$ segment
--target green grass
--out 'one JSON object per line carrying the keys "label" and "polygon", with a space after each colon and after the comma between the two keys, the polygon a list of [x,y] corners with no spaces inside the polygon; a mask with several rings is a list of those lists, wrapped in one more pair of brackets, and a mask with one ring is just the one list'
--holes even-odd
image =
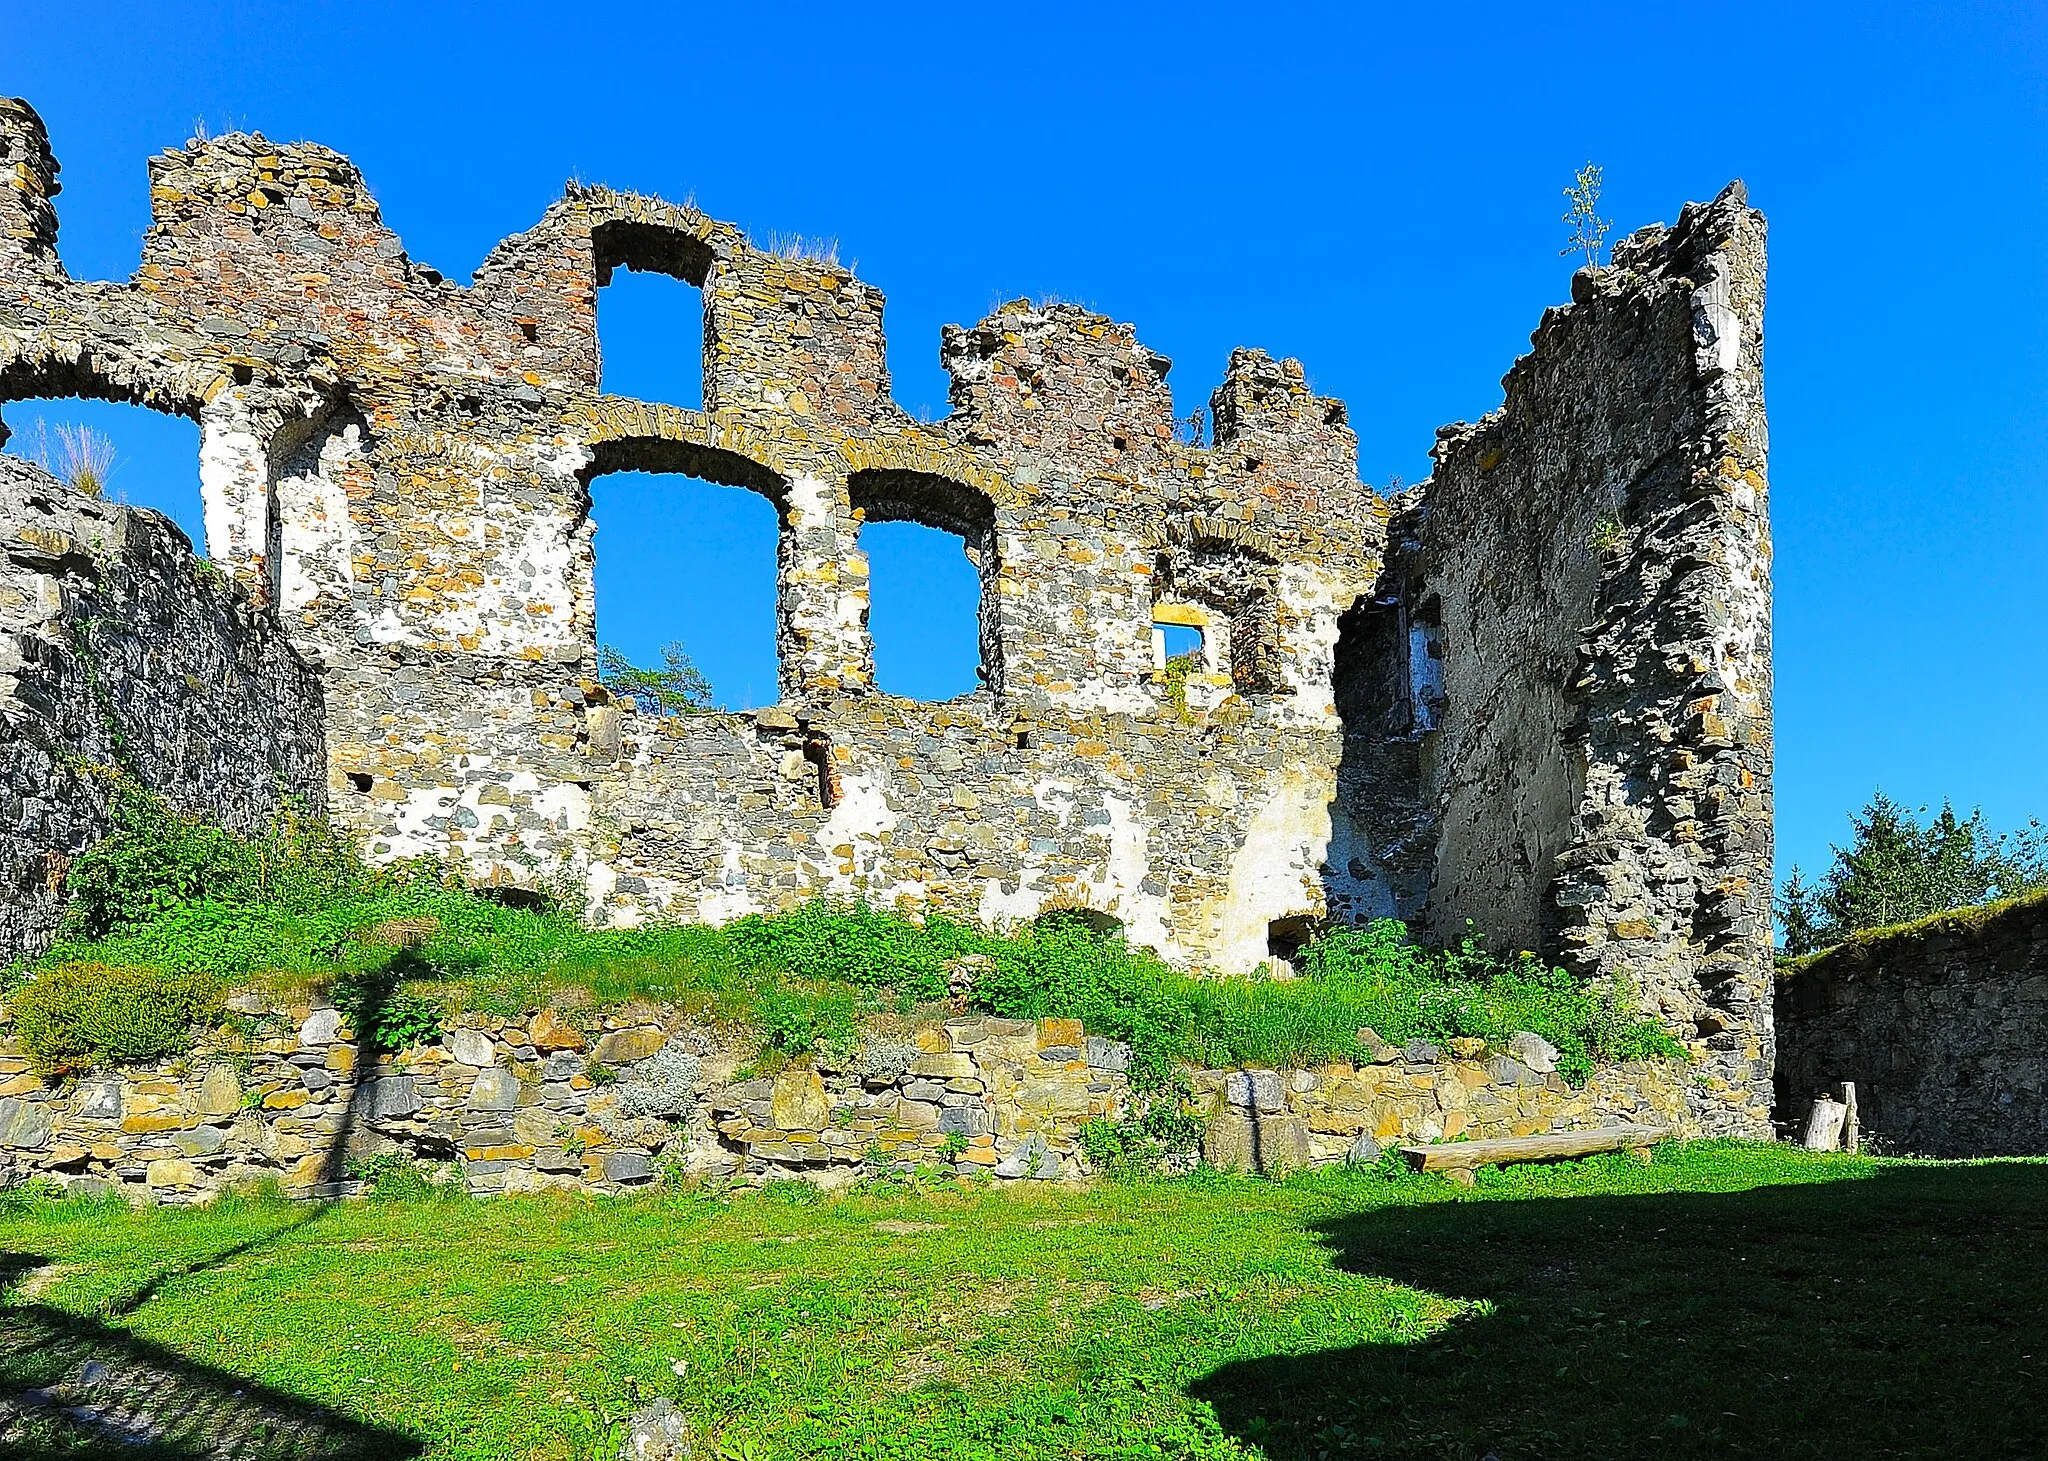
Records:
{"label": "green grass", "polygon": [[[1622,1157],[1488,1174],[1467,1194],[1442,1181],[1330,1170],[1275,1184],[1214,1177],[1090,1191],[674,1195],[632,1200],[379,1201],[321,1209],[242,1199],[197,1212],[18,1202],[0,1221],[14,1281],[0,1323],[0,1394],[58,1379],[87,1355],[158,1373],[157,1409],[241,1432],[266,1422],[297,1428],[290,1447],[249,1444],[243,1456],[354,1452],[444,1458],[609,1456],[635,1398],[672,1396],[692,1422],[699,1457],[1013,1458],[1106,1456],[1697,1457],[2037,1456],[2048,1450],[2048,1411],[2035,1404],[2048,1346],[2048,1164],[1908,1164],[1712,1142],[1660,1150],[1648,1167]],[[29,1453],[61,1455],[72,1431],[46,1421]]]}

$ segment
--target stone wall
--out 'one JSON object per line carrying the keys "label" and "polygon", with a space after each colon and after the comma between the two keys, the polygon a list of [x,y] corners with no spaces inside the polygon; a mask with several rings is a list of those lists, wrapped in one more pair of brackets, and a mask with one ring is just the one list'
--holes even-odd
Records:
{"label": "stone wall", "polygon": [[2048,897],[1940,916],[1901,930],[1861,936],[1802,963],[1777,984],[1779,1115],[1786,1124],[1803,1124],[1813,1098],[1843,1081],[1855,1082],[1861,1126],[1887,1150],[1943,1157],[2048,1154]]}
{"label": "stone wall", "polygon": [[60,887],[71,858],[105,833],[113,774],[124,770],[177,805],[247,832],[264,823],[287,795],[317,809],[325,800],[324,718],[318,678],[243,588],[196,559],[179,529],[157,513],[112,505],[80,494],[29,463],[0,454],[0,965],[36,948],[61,915]]}
{"label": "stone wall", "polygon": [[[1711,1130],[1760,1134],[1768,1129],[1771,1063],[1771,756],[1768,539],[1761,376],[1763,225],[1736,184],[1710,205],[1688,205],[1675,228],[1649,228],[1617,244],[1612,265],[1578,272],[1571,304],[1547,312],[1530,351],[1505,378],[1506,404],[1480,422],[1439,432],[1434,477],[1402,502],[1377,625],[1361,624],[1346,649],[1408,663],[1408,672],[1356,670],[1368,744],[1346,755],[1373,794],[1352,816],[1364,839],[1399,849],[1422,810],[1435,844],[1427,920],[1438,938],[1455,939],[1470,918],[1498,949],[1545,949],[1587,975],[1627,977],[1693,1050],[1702,1118]],[[1386,794],[1411,767],[1420,793]]]}
{"label": "stone wall", "polygon": [[[1080,1180],[1092,1175],[1079,1138],[1087,1120],[1125,1121],[1133,1112],[1129,1049],[1066,1020],[1022,1021],[970,1016],[868,1040],[856,1054],[754,1075],[741,1064],[754,1058],[662,1007],[643,1005],[602,1013],[551,1008],[515,1020],[469,1014],[434,1044],[388,1058],[365,1053],[340,1013],[327,1005],[278,1005],[249,992],[230,999],[240,1027],[210,1038],[189,1059],[46,1085],[15,1045],[0,1040],[0,1188],[42,1175],[79,1191],[120,1191],[141,1202],[194,1202],[239,1183],[275,1181],[293,1196],[351,1195],[378,1157],[397,1155],[475,1193],[630,1190],[659,1178],[803,1179],[832,1187],[895,1170],[934,1166],[1002,1181]],[[1648,1119],[1688,1133],[1677,1064],[1613,1066],[1576,1091],[1549,1072],[1540,1040],[1514,1054],[1471,1049],[1445,1060],[1434,1047],[1384,1048],[1380,1064],[1301,1071],[1196,1072],[1193,1080],[1214,1166],[1268,1169],[1378,1159],[1381,1143],[1534,1132]]]}
{"label": "stone wall", "polygon": [[[1238,349],[1209,399],[1207,432],[1179,430],[1166,361],[1125,324],[1071,305],[1014,301],[941,339],[953,410],[939,423],[913,422],[890,400],[880,292],[834,262],[768,251],[696,208],[580,184],[489,256],[466,288],[407,256],[352,163],[325,148],[240,135],[194,141],[150,160],[153,222],[128,285],[72,282],[57,257],[55,157],[31,108],[0,104],[0,141],[15,181],[0,197],[0,402],[73,393],[139,402],[199,420],[209,552],[323,669],[329,804],[376,857],[445,856],[487,883],[581,882],[596,918],[727,918],[826,894],[1002,921],[1085,907],[1171,957],[1234,972],[1290,952],[1317,924],[1391,914],[1558,952],[1591,973],[1630,973],[1701,1056],[1726,1128],[1760,1130],[1767,1065],[1768,605],[1760,367],[1762,224],[1736,190],[1618,245],[1613,267],[1583,271],[1509,378],[1504,410],[1441,436],[1436,477],[1391,505],[1360,482],[1344,404],[1314,392],[1301,363]],[[681,473],[758,492],[777,509],[780,703],[759,712],[661,723],[598,684],[591,480],[622,470]],[[981,689],[944,705],[888,697],[875,688],[863,522],[907,519],[959,535],[981,571]],[[703,290],[704,409],[647,403],[602,392],[596,294],[622,268],[670,274]],[[1200,667],[1177,692],[1154,653],[1156,623],[1200,629]]]}

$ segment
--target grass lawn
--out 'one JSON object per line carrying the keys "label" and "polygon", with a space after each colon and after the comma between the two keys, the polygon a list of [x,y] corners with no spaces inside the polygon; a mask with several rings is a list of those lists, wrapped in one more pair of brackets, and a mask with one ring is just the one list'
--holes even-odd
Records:
{"label": "grass lawn", "polygon": [[16,1455],[207,1455],[199,1432],[237,1436],[235,1456],[609,1457],[636,1397],[674,1396],[704,1458],[1147,1456],[1669,1457],[2041,1456],[2048,1443],[2048,1163],[1892,1163],[1712,1143],[1485,1176],[1467,1193],[1442,1181],[1329,1170],[1278,1183],[1212,1178],[1086,1191],[864,1193],[821,1199],[807,1189],[627,1200],[376,1201],[321,1209],[242,1199],[201,1211],[132,1212],[102,1204],[60,1203],[0,1210],[0,1397],[65,1378],[89,1358],[111,1365],[109,1429],[147,1408],[173,1435],[157,1447],[125,1447],[85,1423],[38,1414],[15,1420],[0,1451]]}

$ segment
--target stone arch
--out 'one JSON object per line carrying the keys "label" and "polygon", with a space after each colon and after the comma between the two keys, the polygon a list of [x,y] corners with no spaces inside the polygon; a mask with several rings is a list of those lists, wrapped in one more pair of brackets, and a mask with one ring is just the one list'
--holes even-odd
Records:
{"label": "stone arch", "polygon": [[979,633],[981,685],[998,696],[1002,689],[1002,637],[998,581],[1000,567],[994,502],[983,492],[958,480],[927,472],[888,468],[872,468],[853,472],[847,484],[849,506],[869,522],[909,522],[960,537],[980,577]]}
{"label": "stone arch", "polygon": [[[591,445],[592,461],[579,476],[583,486],[581,534],[588,582],[587,646],[594,658],[598,650],[597,571],[602,550],[597,539],[592,485],[597,477],[626,473],[687,478],[698,484],[741,489],[765,501],[773,511],[775,545],[773,608],[775,670],[774,699],[799,698],[807,630],[804,617],[808,584],[790,480],[751,458],[729,450],[667,437],[646,436],[604,440]],[[704,647],[684,637],[685,648],[701,654]],[[738,523],[750,540],[754,530]],[[759,623],[750,614],[744,622]]]}

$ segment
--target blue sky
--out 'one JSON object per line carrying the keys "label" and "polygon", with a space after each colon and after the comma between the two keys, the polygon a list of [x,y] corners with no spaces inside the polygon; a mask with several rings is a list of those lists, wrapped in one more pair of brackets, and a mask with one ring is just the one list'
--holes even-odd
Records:
{"label": "blue sky", "polygon": [[[1767,355],[1776,556],[1779,866],[1818,864],[1875,787],[1913,805],[1949,797],[2008,826],[2048,809],[2048,633],[2048,85],[2048,19],[2039,5],[1642,7],[1177,5],[837,8],[610,4],[574,18],[561,4],[125,4],[0,0],[0,91],[28,96],[48,121],[63,165],[63,250],[74,275],[126,279],[148,217],[143,159],[204,125],[322,141],[353,156],[414,257],[465,278],[496,240],[535,221],[569,176],[685,197],[753,232],[826,236],[887,296],[895,395],[909,411],[945,414],[937,330],[1021,293],[1054,293],[1136,322],[1145,342],[1173,358],[1178,410],[1203,404],[1236,343],[1302,358],[1317,389],[1348,399],[1367,481],[1423,477],[1435,426],[1485,413],[1544,307],[1567,296],[1559,190],[1588,158],[1604,164],[1617,232],[1665,219],[1739,175],[1772,222]],[[680,637],[731,704],[772,700],[772,528],[760,503],[732,490],[615,478],[598,484],[601,632],[640,657]],[[871,528],[879,670],[890,689],[941,695],[971,684],[974,581],[957,543],[899,524]],[[624,275],[600,306],[609,387],[672,400],[693,396],[696,321],[682,285]],[[117,489],[197,523],[190,426],[121,419]]]}

